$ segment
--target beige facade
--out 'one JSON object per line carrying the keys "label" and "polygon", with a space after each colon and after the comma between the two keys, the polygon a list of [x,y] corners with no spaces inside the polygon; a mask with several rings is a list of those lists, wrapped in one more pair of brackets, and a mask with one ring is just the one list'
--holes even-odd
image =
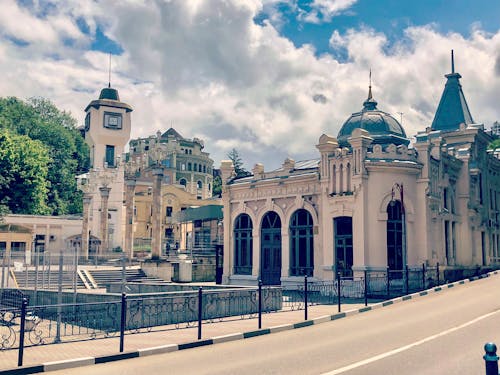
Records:
{"label": "beige facade", "polygon": [[441,265],[442,269],[457,270],[493,265],[499,263],[499,211],[500,161],[486,150],[492,139],[482,125],[473,122],[459,82],[460,75],[453,72],[446,76],[447,83],[432,126],[416,135],[416,142],[411,146],[403,128],[392,116],[379,110],[370,90],[362,110],[352,114],[342,127],[337,137],[322,134],[317,145],[319,159],[297,162],[287,158],[280,169],[265,172],[262,164],[255,165],[251,176],[235,178],[232,162],[222,161],[224,219],[224,282],[234,284],[256,284],[259,278],[266,284],[301,284],[305,274],[313,280],[332,280],[339,271],[345,276],[361,276],[364,271],[403,270],[405,266],[416,267]]}

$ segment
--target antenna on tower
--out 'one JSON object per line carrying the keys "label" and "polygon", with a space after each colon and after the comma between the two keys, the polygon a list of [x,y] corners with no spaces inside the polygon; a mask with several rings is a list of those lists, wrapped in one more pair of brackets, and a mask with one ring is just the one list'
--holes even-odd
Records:
{"label": "antenna on tower", "polygon": [[451,53],[451,66],[452,74],[456,73],[455,72],[454,61],[454,52],[452,48]]}
{"label": "antenna on tower", "polygon": [[369,88],[368,99],[372,99],[372,71],[370,67],[369,76]]}
{"label": "antenna on tower", "polygon": [[110,81],[111,83],[111,53],[109,53],[109,59],[108,76],[108,88],[112,87],[111,86]]}

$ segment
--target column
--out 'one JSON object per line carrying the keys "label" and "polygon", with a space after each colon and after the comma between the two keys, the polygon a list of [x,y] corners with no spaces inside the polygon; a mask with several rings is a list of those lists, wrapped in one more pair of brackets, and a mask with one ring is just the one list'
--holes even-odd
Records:
{"label": "column", "polygon": [[108,251],[108,205],[109,195],[111,188],[107,187],[108,186],[104,186],[99,188],[101,196],[101,210],[100,229],[101,245],[99,250],[100,254],[102,254]]}
{"label": "column", "polygon": [[125,198],[126,202],[126,218],[125,233],[124,252],[128,255],[129,259],[133,259],[133,241],[134,235],[133,231],[134,215],[135,195],[135,191],[136,183],[135,179],[128,179],[125,181],[126,189],[126,194]]}
{"label": "column", "polygon": [[154,168],[152,172],[154,177],[153,188],[152,220],[152,238],[151,243],[152,259],[156,260],[160,258],[161,250],[161,220],[162,216],[161,213],[162,207],[161,186],[163,175],[163,168]]}
{"label": "column", "polygon": [[[84,193],[83,198],[83,214],[82,233],[81,238],[82,254],[87,260],[89,256],[89,226],[90,206],[92,195],[88,193]],[[48,241],[46,239],[46,244]]]}

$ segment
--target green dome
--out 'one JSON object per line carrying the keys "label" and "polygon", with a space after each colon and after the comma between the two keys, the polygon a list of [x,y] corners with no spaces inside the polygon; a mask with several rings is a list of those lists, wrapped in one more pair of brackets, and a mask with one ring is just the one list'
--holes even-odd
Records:
{"label": "green dome", "polygon": [[351,135],[354,129],[360,128],[368,131],[371,138],[373,138],[373,143],[384,144],[394,144],[398,145],[403,144],[408,145],[409,141],[403,128],[397,120],[389,114],[377,109],[377,102],[373,99],[370,86],[368,98],[363,104],[363,109],[359,112],[353,113],[342,126],[337,138],[341,147],[349,147],[348,139]]}
{"label": "green dome", "polygon": [[99,98],[100,100],[104,99],[109,100],[114,100],[119,101],[119,95],[117,90],[113,88],[109,87],[102,89]]}

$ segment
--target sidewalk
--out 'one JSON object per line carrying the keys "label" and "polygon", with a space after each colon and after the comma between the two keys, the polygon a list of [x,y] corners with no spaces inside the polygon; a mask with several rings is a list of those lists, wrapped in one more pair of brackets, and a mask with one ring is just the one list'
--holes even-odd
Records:
{"label": "sidewalk", "polygon": [[[87,357],[99,357],[119,354],[119,337],[111,338],[26,347],[24,351],[23,367],[43,364],[43,363]],[[192,327],[175,329],[171,327],[164,327],[168,330],[130,334],[126,334],[124,340],[124,352],[128,352],[168,345],[193,343],[197,341],[198,328],[196,325]],[[236,318],[226,319],[220,322],[210,322],[202,324],[202,340],[211,339],[232,334],[251,332],[258,330],[258,320],[256,315],[253,319],[240,319]],[[267,313],[262,315],[262,329],[299,323],[304,321],[304,310]],[[336,305],[318,305],[308,307],[308,321],[327,316],[330,321],[330,316],[335,314],[339,311]],[[13,369],[17,366],[18,349],[0,351],[0,370]],[[342,304],[342,312],[357,310],[364,307],[364,304]]]}

